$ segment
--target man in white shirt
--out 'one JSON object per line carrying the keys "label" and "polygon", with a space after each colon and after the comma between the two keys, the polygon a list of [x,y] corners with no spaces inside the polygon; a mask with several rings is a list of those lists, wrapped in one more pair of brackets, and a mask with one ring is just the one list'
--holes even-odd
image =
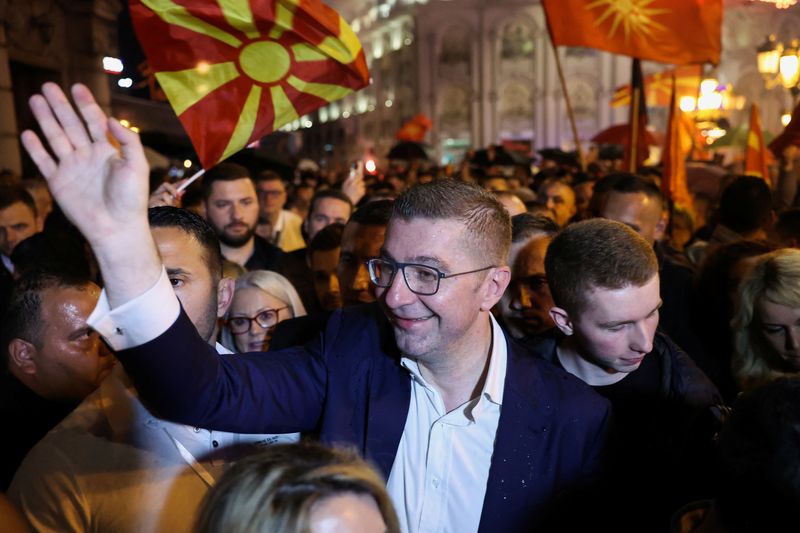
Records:
{"label": "man in white shirt", "polygon": [[[166,421],[155,416],[144,406],[129,379],[119,365],[109,378],[31,451],[19,469],[8,493],[37,531],[106,531],[125,532],[158,531],[173,533],[191,532],[195,513],[208,489],[232,461],[273,443],[298,441],[299,434],[239,434],[213,431]],[[213,346],[214,325],[231,304],[233,281],[222,277],[222,260],[214,230],[197,215],[172,207],[158,207],[149,210],[152,233],[171,284],[182,305],[203,339]],[[222,355],[231,353],[217,343],[216,350]]]}
{"label": "man in white shirt", "polygon": [[287,199],[286,185],[277,173],[270,171],[265,171],[255,176],[255,182],[259,203],[259,224],[256,231],[261,236],[280,248],[285,252],[291,252],[305,247],[305,242],[302,235],[303,220],[300,216],[283,208]]}
{"label": "man in white shirt", "polygon": [[[396,201],[381,255],[369,262],[380,305],[348,307],[333,314],[320,340],[303,347],[269,354],[242,354],[231,360],[214,356],[202,343],[172,294],[149,234],[144,210],[147,200],[147,167],[137,135],[105,117],[85,86],[75,85],[72,93],[88,127],[88,134],[56,85],[44,84],[43,94],[31,98],[31,107],[59,161],[52,159],[33,132],[24,132],[22,141],[50,184],[57,200],[91,243],[106,281],[106,291],[92,317],[92,325],[104,334],[142,394],[168,416],[192,424],[234,431],[300,431],[316,428],[323,442],[352,445],[389,476],[389,490],[406,531],[521,531],[542,518],[557,497],[597,474],[609,415],[608,403],[578,381],[509,342],[489,312],[508,285],[509,269],[504,263],[511,237],[508,213],[489,193],[466,183],[444,180],[413,188]],[[121,145],[119,155],[105,137],[108,131]],[[131,238],[123,247],[115,237],[122,231]],[[90,211],[80,208],[88,200],[96,208]]]}

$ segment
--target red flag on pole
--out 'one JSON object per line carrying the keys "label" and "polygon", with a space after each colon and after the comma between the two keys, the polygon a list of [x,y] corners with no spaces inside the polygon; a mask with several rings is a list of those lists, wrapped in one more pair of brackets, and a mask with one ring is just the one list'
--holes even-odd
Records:
{"label": "red flag on pole", "polygon": [[663,168],[662,183],[662,191],[665,197],[674,203],[685,206],[691,209],[692,201],[688,188],[686,168],[686,160],[692,148],[692,139],[690,133],[686,130],[680,108],[678,104],[676,78],[673,72],[672,87],[672,94],[665,146],[662,159]]}
{"label": "red flag on pole", "polygon": [[643,77],[640,60],[635,57],[632,61],[632,70],[631,79],[632,95],[629,116],[629,128],[628,143],[625,149],[624,164],[627,171],[635,173],[640,165],[649,157],[649,146],[646,127],[648,122]]}
{"label": "red flag on pole", "polygon": [[160,85],[187,132],[204,167],[208,168],[269,133],[294,120],[367,85],[369,78],[365,57],[360,43],[352,30],[336,11],[316,0],[129,0],[131,15],[140,43]]}
{"label": "red flag on pole", "polygon": [[561,46],[580,46],[600,49],[619,54],[674,64],[719,63],[721,47],[722,0],[542,0],[554,44]]}
{"label": "red flag on pole", "polygon": [[753,103],[751,107],[751,111],[749,128],[745,158],[745,174],[760,177],[769,183],[771,182],[768,170],[766,149],[762,132],[757,104]]}

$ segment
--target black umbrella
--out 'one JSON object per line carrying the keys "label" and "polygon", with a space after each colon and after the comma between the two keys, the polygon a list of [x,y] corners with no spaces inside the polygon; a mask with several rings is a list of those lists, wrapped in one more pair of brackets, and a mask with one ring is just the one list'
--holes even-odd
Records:
{"label": "black umbrella", "polygon": [[408,161],[413,160],[426,160],[430,159],[425,147],[421,143],[409,141],[402,141],[393,146],[387,155],[387,159],[392,160],[404,160]]}

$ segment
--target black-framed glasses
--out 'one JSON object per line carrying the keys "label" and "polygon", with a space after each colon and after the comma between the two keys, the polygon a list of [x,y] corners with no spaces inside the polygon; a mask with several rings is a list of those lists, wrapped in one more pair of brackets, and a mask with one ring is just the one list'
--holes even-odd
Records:
{"label": "black-framed glasses", "polygon": [[419,295],[434,295],[438,290],[441,279],[449,278],[484,271],[495,267],[494,265],[463,272],[446,274],[435,268],[426,265],[411,263],[402,263],[387,259],[376,258],[366,261],[371,280],[377,287],[385,288],[390,287],[398,270],[402,271],[405,283],[412,292]]}
{"label": "black-framed glasses", "polygon": [[279,312],[288,309],[289,305],[275,309],[266,309],[260,312],[255,317],[232,317],[227,320],[226,323],[232,334],[237,335],[246,333],[250,330],[252,322],[255,321],[261,328],[266,329],[274,327],[279,322]]}

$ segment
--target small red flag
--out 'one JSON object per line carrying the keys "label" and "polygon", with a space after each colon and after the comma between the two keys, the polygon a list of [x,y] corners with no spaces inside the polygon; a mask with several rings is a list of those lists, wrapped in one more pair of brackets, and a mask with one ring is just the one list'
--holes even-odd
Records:
{"label": "small red flag", "polygon": [[365,57],[360,43],[352,30],[336,11],[316,0],[129,0],[134,29],[156,78],[191,139],[202,165],[208,168],[262,137],[312,111],[367,85],[369,78]]}
{"label": "small red flag", "polygon": [[665,147],[662,159],[663,168],[662,183],[662,191],[665,197],[674,203],[692,209],[692,200],[688,188],[686,168],[686,159],[692,148],[692,139],[690,133],[686,130],[681,111],[678,104],[678,94],[676,78],[673,73],[672,86],[672,94]]}
{"label": "small red flag", "polygon": [[404,124],[396,134],[396,138],[401,141],[418,142],[422,142],[426,133],[432,126],[431,120],[423,114],[418,114]]}
{"label": "small red flag", "polygon": [[600,49],[619,54],[674,64],[719,63],[721,47],[722,0],[542,0],[554,44],[558,46],[580,46]]}
{"label": "small red flag", "polygon": [[757,104],[753,103],[751,107],[751,111],[749,128],[745,158],[745,174],[760,177],[769,183],[771,182],[768,170],[766,149],[762,132]]}
{"label": "small red flag", "polygon": [[625,147],[624,164],[627,171],[636,173],[638,168],[649,156],[649,147],[647,131],[647,110],[645,100],[645,89],[640,60],[635,57],[632,61],[632,72],[631,77],[632,97],[630,107],[628,129],[629,127],[628,143]]}

